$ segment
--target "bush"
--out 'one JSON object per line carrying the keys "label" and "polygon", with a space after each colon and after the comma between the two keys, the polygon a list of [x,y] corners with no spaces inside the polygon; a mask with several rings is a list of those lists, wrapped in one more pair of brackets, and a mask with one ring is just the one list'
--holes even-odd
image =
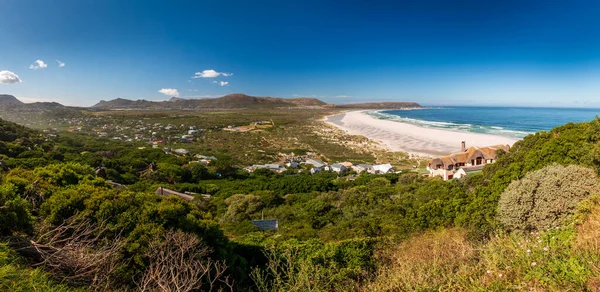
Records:
{"label": "bush", "polygon": [[524,231],[545,229],[563,224],[566,218],[575,212],[580,201],[597,192],[599,188],[597,176],[594,170],[574,165],[566,167],[558,165],[552,165],[536,171],[529,173],[522,179],[511,183],[502,194],[499,201],[498,210],[499,220],[507,229]]}
{"label": "bush", "polygon": [[11,184],[0,185],[0,235],[8,235],[16,231],[30,231],[32,227],[33,219],[29,210],[29,203],[17,194],[17,187]]}

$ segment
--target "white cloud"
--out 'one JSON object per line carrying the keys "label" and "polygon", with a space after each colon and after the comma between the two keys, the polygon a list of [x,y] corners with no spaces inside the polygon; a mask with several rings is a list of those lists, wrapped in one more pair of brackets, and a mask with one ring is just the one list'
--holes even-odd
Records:
{"label": "white cloud", "polygon": [[196,79],[199,78],[215,78],[221,76],[228,77],[233,75],[233,73],[230,73],[218,72],[212,69],[207,69],[209,70],[204,70],[201,72],[196,72],[192,78]]}
{"label": "white cloud", "polygon": [[41,60],[37,60],[34,62],[36,63],[29,66],[29,69],[33,69],[34,70],[47,68],[48,65]]}
{"label": "white cloud", "polygon": [[0,71],[0,84],[10,84],[21,83],[21,78],[20,80],[19,76],[12,72],[4,70],[5,71]]}
{"label": "white cloud", "polygon": [[353,96],[345,95],[339,95],[335,96],[335,98],[350,98]]}
{"label": "white cloud", "polygon": [[59,60],[56,60],[57,63],[58,61],[58,67],[64,67],[67,65],[65,63]]}
{"label": "white cloud", "polygon": [[221,86],[225,86],[229,84],[229,82],[223,81],[218,81],[214,80],[216,81],[212,81],[212,83],[217,84],[219,84]]}
{"label": "white cloud", "polygon": [[180,95],[177,89],[165,88],[162,89],[158,91],[158,92],[168,96],[171,97],[180,97]]}

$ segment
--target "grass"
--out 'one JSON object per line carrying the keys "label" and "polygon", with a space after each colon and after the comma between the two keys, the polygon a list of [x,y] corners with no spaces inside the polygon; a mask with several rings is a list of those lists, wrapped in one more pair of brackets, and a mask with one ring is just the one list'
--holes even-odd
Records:
{"label": "grass", "polygon": [[48,274],[40,268],[35,269],[30,267],[11,249],[4,244],[0,244],[0,291],[13,291],[17,292],[21,291],[25,292],[34,291],[62,292],[79,291],[84,291],[86,290],[72,288],[62,284],[58,283],[50,278]]}
{"label": "grass", "polygon": [[374,280],[360,289],[364,291],[566,291],[600,291],[600,206],[598,197],[592,202],[588,201],[582,204],[583,208],[578,216],[579,222],[564,227],[521,235],[511,234],[499,234],[484,243],[475,243],[469,240],[467,231],[457,229],[446,229],[428,232],[414,236],[398,244],[387,247],[380,252],[377,260],[381,265]]}

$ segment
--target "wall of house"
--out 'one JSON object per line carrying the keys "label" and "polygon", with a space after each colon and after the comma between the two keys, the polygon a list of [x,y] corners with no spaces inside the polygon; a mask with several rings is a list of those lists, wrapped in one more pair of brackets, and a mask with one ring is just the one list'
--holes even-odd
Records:
{"label": "wall of house", "polygon": [[430,171],[431,176],[440,176],[444,179],[442,180],[447,180],[447,171],[444,169],[438,169]]}

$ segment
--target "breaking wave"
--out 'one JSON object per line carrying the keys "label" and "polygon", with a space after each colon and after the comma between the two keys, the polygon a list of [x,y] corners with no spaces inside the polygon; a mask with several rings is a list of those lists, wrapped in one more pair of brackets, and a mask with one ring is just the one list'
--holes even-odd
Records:
{"label": "breaking wave", "polygon": [[[430,121],[419,119],[404,117],[399,115],[386,113],[382,111],[367,111],[364,113],[378,119],[406,123],[427,128],[432,128],[446,130],[460,131],[486,134],[497,135],[520,139],[535,132],[522,131],[509,129],[499,126],[493,126],[481,125],[466,123],[463,124],[459,123],[434,121]],[[435,108],[439,110],[444,108]]]}

